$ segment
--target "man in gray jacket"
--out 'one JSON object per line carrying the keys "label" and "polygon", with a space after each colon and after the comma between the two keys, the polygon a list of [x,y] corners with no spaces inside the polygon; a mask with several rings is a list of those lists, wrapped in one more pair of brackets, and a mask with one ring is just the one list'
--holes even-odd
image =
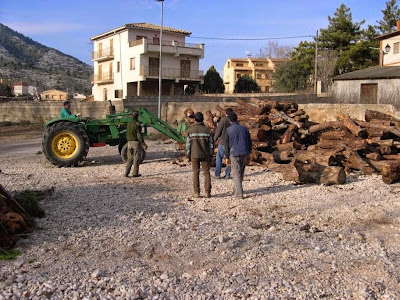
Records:
{"label": "man in gray jacket", "polygon": [[[220,179],[224,177],[221,177],[222,163],[224,155],[224,148],[225,150],[224,144],[226,140],[226,131],[229,126],[230,126],[230,122],[228,118],[228,114],[233,112],[232,108],[227,108],[225,112],[226,116],[219,121],[215,132],[214,139],[214,144],[219,138],[218,147],[218,148],[216,156],[216,167],[215,172],[213,178]],[[225,174],[224,178],[229,179],[231,178],[231,169],[230,164],[226,166]]]}

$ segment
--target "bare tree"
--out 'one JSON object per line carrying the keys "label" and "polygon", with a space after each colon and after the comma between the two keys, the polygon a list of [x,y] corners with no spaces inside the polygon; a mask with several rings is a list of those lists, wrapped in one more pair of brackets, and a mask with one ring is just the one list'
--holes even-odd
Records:
{"label": "bare tree", "polygon": [[269,40],[266,44],[266,45],[262,47],[259,51],[258,57],[263,58],[289,58],[291,53],[293,50],[293,46],[285,45],[279,45],[278,41],[273,41]]}
{"label": "bare tree", "polygon": [[327,50],[325,50],[321,51],[320,49],[318,56],[317,70],[317,74],[318,80],[320,80],[325,86],[329,86],[330,84],[331,78],[334,73],[339,57],[337,51]]}

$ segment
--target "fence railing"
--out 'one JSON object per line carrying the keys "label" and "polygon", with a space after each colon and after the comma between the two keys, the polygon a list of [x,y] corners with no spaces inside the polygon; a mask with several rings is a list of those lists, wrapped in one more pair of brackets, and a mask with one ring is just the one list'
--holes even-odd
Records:
{"label": "fence railing", "polygon": [[[162,43],[163,46],[171,46],[176,47],[174,46],[180,47],[191,48],[202,49],[203,45],[202,44],[198,44],[181,42],[165,40],[163,40]],[[129,43],[129,47],[132,47],[143,44],[143,39],[139,39],[141,40],[130,41]],[[148,39],[147,42],[147,44],[152,45],[160,45],[160,41]]]}
{"label": "fence railing", "polygon": [[114,73],[104,72],[105,73],[96,74],[92,75],[91,77],[91,81],[92,83],[96,83],[113,82],[114,80]]}
{"label": "fence railing", "polygon": [[103,48],[105,49],[94,51],[92,51],[92,60],[106,58],[112,58],[114,55],[114,49],[112,48]]}

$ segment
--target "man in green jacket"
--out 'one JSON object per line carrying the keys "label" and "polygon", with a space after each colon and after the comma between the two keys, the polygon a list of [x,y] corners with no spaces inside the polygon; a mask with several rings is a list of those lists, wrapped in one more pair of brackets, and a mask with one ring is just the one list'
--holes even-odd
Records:
{"label": "man in green jacket", "polygon": [[192,164],[193,176],[193,181],[194,197],[197,198],[200,196],[199,176],[200,170],[200,163],[203,169],[204,179],[204,186],[207,199],[211,197],[211,186],[210,165],[211,159],[213,155],[214,150],[213,141],[210,131],[203,123],[204,119],[203,115],[200,111],[195,114],[195,119],[196,123],[191,126],[187,132],[186,147],[187,155]]}
{"label": "man in green jacket", "polygon": [[60,113],[60,117],[68,118],[69,117],[76,117],[80,116],[80,113],[76,114],[72,114],[70,110],[71,104],[69,101],[65,101],[63,104],[64,107],[62,108]]}
{"label": "man in green jacket", "polygon": [[128,123],[126,136],[128,145],[127,154],[127,162],[124,176],[128,178],[133,164],[133,172],[132,177],[140,177],[139,171],[140,157],[141,151],[147,150],[147,146],[143,139],[140,125],[138,122],[138,112],[133,110],[132,115],[132,121]]}

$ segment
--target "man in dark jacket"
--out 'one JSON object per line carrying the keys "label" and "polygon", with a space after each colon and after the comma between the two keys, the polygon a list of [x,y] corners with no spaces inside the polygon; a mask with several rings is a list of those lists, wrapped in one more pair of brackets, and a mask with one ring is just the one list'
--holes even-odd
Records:
{"label": "man in dark jacket", "polygon": [[204,186],[207,199],[211,197],[211,187],[210,164],[214,149],[213,148],[213,140],[211,136],[210,130],[205,126],[203,122],[204,118],[202,112],[197,112],[195,115],[195,119],[196,123],[191,126],[187,132],[186,147],[187,155],[192,164],[193,176],[193,181],[194,197],[197,198],[200,196],[199,176],[200,170],[200,163],[203,169],[204,179]]}
{"label": "man in dark jacket", "polygon": [[[216,142],[219,138],[218,149],[216,156],[216,169],[214,174],[214,178],[218,179],[222,178],[220,176],[222,168],[222,162],[224,155],[224,144],[226,140],[226,129],[230,126],[230,122],[228,118],[228,114],[233,112],[232,108],[227,108],[226,111],[226,116],[220,120],[217,126],[214,137],[214,142]],[[230,179],[231,168],[228,164],[226,167],[225,173],[225,177],[226,179]]]}
{"label": "man in dark jacket", "polygon": [[128,123],[126,136],[128,145],[127,154],[127,160],[125,172],[124,176],[128,178],[133,164],[133,172],[132,177],[140,177],[139,171],[140,157],[141,151],[147,150],[147,146],[143,139],[140,125],[138,122],[138,112],[133,110],[132,115],[132,121]]}
{"label": "man in dark jacket", "polygon": [[238,198],[243,198],[243,192],[242,183],[246,164],[248,155],[252,152],[252,143],[248,129],[244,126],[240,125],[237,121],[237,115],[233,112],[228,115],[231,125],[227,130],[227,134],[226,138],[225,147],[226,147],[225,156],[230,158],[231,165],[233,169],[233,176],[235,188],[235,196]]}

